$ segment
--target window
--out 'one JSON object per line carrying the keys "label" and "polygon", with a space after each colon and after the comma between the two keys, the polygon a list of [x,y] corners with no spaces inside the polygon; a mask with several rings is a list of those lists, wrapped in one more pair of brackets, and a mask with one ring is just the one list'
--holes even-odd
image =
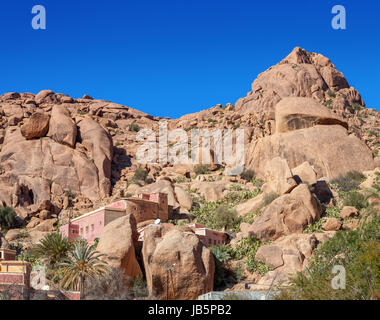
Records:
{"label": "window", "polygon": [[75,234],[77,232],[74,230],[72,230],[72,234]]}
{"label": "window", "polygon": [[211,239],[209,239],[209,245],[213,244],[212,243]]}
{"label": "window", "polygon": [[214,241],[214,245],[218,244],[217,243],[215,239]]}
{"label": "window", "polygon": [[92,224],[91,226],[91,230],[93,233],[94,229],[94,224]]}
{"label": "window", "polygon": [[89,227],[87,225],[85,229],[86,235],[88,233],[89,229]]}
{"label": "window", "polygon": [[80,235],[84,234],[83,233],[83,228],[80,228]]}

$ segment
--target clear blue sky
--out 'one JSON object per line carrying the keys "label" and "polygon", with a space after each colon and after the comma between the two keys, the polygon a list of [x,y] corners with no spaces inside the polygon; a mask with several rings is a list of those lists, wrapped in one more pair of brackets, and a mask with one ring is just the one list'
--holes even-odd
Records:
{"label": "clear blue sky", "polygon": [[[2,0],[0,10],[0,93],[13,91],[38,93],[42,88],[71,95],[75,98],[88,94],[95,98],[108,100],[132,107],[156,116],[169,116],[173,118],[213,106],[220,103],[234,102],[248,92],[256,76],[281,60],[296,46],[326,55],[344,73],[350,84],[360,91],[368,107],[380,107],[379,95],[380,83],[380,0],[327,1],[297,0],[292,1],[218,0],[106,0],[64,0]],[[345,5],[347,12],[347,30],[334,31],[331,26],[331,10],[334,4]],[[33,30],[31,26],[31,8],[36,4],[45,5],[47,12],[47,30]]]}

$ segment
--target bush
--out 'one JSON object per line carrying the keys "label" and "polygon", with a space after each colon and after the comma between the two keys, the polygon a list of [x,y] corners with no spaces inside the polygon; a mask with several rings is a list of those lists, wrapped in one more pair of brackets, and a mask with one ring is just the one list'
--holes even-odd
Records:
{"label": "bush", "polygon": [[5,207],[0,209],[0,227],[3,229],[8,230],[16,227],[17,225],[17,218],[15,211],[10,207]]}
{"label": "bush", "polygon": [[[380,299],[380,245],[379,241],[380,235],[380,216],[377,211],[372,211],[372,218],[356,230],[344,231],[338,231],[331,240],[324,243],[317,248],[314,252],[314,257],[310,262],[310,266],[307,273],[298,273],[291,281],[291,285],[288,287],[281,288],[281,294],[277,299],[312,300],[345,300]],[[331,284],[334,275],[331,269],[336,265],[343,265],[346,271],[346,290],[333,290]]]}
{"label": "bush", "polygon": [[210,169],[209,165],[197,165],[196,167],[195,165],[194,172],[197,174],[195,175],[209,174],[211,172]]}
{"label": "bush", "polygon": [[346,196],[344,200],[344,205],[346,206],[350,206],[354,207],[359,210],[366,208],[369,204],[368,203],[367,197],[359,192],[355,191],[350,191]]}
{"label": "bush", "polygon": [[138,181],[145,181],[147,177],[148,173],[147,171],[141,168],[137,168],[134,174],[133,179],[133,180]]}
{"label": "bush", "polygon": [[231,259],[230,248],[228,245],[222,244],[221,245],[215,246],[210,248],[211,251],[216,259],[222,262],[225,262]]}
{"label": "bush", "polygon": [[242,174],[241,173],[241,178],[248,182],[252,181],[254,177],[254,171],[249,169],[248,170],[244,170]]}
{"label": "bush", "polygon": [[233,228],[237,221],[237,214],[235,210],[230,208],[227,206],[222,206],[218,207],[215,213],[216,223],[216,227],[221,229],[224,228],[229,229]]}
{"label": "bush", "polygon": [[270,243],[263,243],[253,237],[249,238],[245,238],[241,240],[235,248],[231,250],[232,257],[236,260],[240,260],[246,257],[246,266],[248,271],[252,272],[256,272],[262,275],[266,273],[271,270],[268,266],[259,261],[255,260],[255,256],[260,246]]}
{"label": "bush", "polygon": [[139,126],[136,124],[130,124],[129,126],[129,130],[133,132],[139,132],[140,130]]}
{"label": "bush", "polygon": [[331,98],[335,98],[336,96],[336,92],[330,89],[328,90],[328,94]]}
{"label": "bush", "polygon": [[365,178],[365,176],[361,173],[357,171],[350,171],[345,176],[341,175],[337,178],[332,180],[331,183],[337,185],[340,191],[348,192],[349,191],[357,189],[358,187]]}

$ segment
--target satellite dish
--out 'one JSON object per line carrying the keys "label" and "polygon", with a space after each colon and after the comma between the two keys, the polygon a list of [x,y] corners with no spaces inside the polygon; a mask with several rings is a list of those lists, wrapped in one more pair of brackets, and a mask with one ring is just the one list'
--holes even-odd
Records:
{"label": "satellite dish", "polygon": [[156,219],[154,222],[155,226],[156,225],[160,224],[161,220],[160,219]]}

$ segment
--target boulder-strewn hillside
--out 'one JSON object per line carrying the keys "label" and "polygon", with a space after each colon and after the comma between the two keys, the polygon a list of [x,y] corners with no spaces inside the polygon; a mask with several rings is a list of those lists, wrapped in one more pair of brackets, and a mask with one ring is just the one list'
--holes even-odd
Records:
{"label": "boulder-strewn hillside", "polygon": [[[145,192],[166,192],[170,204],[178,214],[222,230],[214,209],[226,205],[241,218],[238,225],[234,225],[232,247],[241,249],[252,236],[266,245],[251,254],[261,263],[271,267],[262,279],[249,275],[258,285],[264,287],[273,282],[273,269],[283,279],[293,272],[303,270],[317,245],[330,239],[336,230],[354,228],[358,225],[348,225],[345,217],[326,216],[325,209],[342,205],[340,196],[330,183],[354,172],[365,172],[366,177],[374,174],[374,168],[380,165],[380,112],[366,108],[360,95],[326,57],[296,47],[285,59],[258,76],[252,85],[252,91],[234,104],[221,105],[176,119],[167,119],[169,130],[179,128],[188,132],[193,128],[204,129],[245,129],[245,174],[236,177],[227,175],[224,165],[212,165],[205,168],[189,165],[154,164],[142,166],[136,161],[136,150],[141,143],[135,140],[140,129],[153,129],[158,133],[160,117],[155,117],[134,109],[103,100],[95,100],[86,95],[79,100],[47,89],[35,95],[30,93],[5,93],[0,98],[0,207],[13,207],[18,217],[17,227],[7,232],[3,242],[19,242],[26,247],[36,242],[69,218],[86,212],[117,199]],[[178,290],[183,290],[183,297],[187,297],[185,287],[192,287],[191,296],[196,296],[206,288],[210,291],[213,266],[196,237],[186,235],[190,242],[187,252],[197,248],[196,261],[189,266],[201,274],[204,286],[195,285],[192,276],[178,281]],[[144,266],[149,275],[148,284],[152,292],[156,283],[160,283],[164,273],[158,266],[165,257],[165,250],[144,244],[144,259],[157,251],[159,255]],[[172,249],[174,239],[186,242],[180,232],[172,232],[161,239],[167,248]],[[116,247],[118,251],[133,256],[132,241],[128,239],[128,249]],[[323,215],[323,226],[318,226],[318,232],[303,234],[305,230],[319,223]],[[101,239],[100,247],[113,247],[111,230],[107,240]],[[141,273],[135,257],[132,268],[136,274]],[[235,253],[237,261],[243,258]]]}

